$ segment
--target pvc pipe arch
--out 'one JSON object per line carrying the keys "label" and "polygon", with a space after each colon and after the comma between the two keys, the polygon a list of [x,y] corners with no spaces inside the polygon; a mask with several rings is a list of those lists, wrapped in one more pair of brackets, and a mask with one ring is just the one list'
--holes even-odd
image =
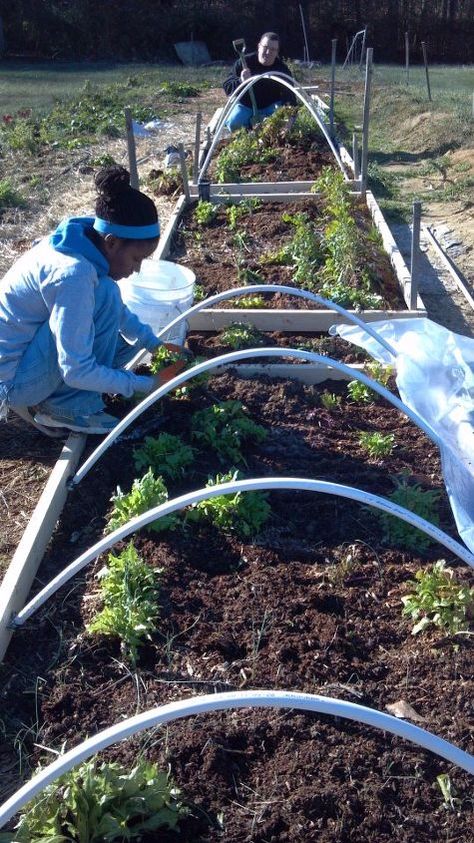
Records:
{"label": "pvc pipe arch", "polygon": [[[250,294],[266,292],[273,293],[282,293],[305,299],[322,305],[330,310],[334,310],[349,321],[357,325],[376,340],[381,345],[396,359],[397,353],[393,346],[365,321],[356,315],[355,311],[349,311],[336,303],[310,291],[279,284],[260,284],[234,288],[214,295],[194,305],[182,312],[157,333],[157,339],[161,338],[172,329],[195,313],[224,300],[235,298]],[[143,349],[124,367],[131,370],[140,363],[146,356],[148,351]]]}
{"label": "pvc pipe arch", "polygon": [[305,350],[278,347],[244,349],[215,357],[179,374],[174,378],[148,395],[122,419],[104,439],[83,464],[68,484],[70,489],[79,483],[102,455],[134,420],[157,401],[174,389],[196,376],[224,365],[255,357],[289,357],[321,363],[344,373],[352,380],[357,379],[379,394],[410,418],[440,448],[443,441],[428,424],[410,408],[379,383],[371,379],[364,374],[337,360]]}
{"label": "pvc pipe arch", "polygon": [[162,725],[193,715],[209,712],[258,707],[297,710],[343,718],[391,733],[439,756],[474,775],[474,756],[432,733],[418,726],[383,712],[358,704],[320,695],[286,691],[255,690],[227,692],[192,697],[188,699],[166,704],[128,718],[105,729],[62,755],[38,773],[0,806],[0,828],[4,826],[16,813],[36,795],[60,776],[98,752],[145,729]]}
{"label": "pvc pipe arch", "polygon": [[278,82],[284,87],[292,91],[307,109],[318,125],[324,136],[346,181],[349,179],[338,151],[326,127],[312,101],[294,79],[286,74],[268,71],[269,72],[255,76],[241,83],[228,100],[222,111],[216,126],[213,140],[198,174],[198,184],[202,181],[208,168],[214,150],[220,137],[224,123],[232,109],[242,98],[259,80],[268,79]]}
{"label": "pvc pipe arch", "polygon": [[38,593],[24,608],[13,617],[9,626],[14,629],[18,628],[60,588],[87,565],[101,554],[131,534],[164,516],[183,509],[202,500],[226,494],[262,490],[291,490],[316,492],[350,499],[375,508],[401,519],[425,533],[469,565],[474,568],[474,555],[450,536],[434,525],[412,512],[385,498],[353,487],[326,481],[304,478],[280,477],[265,477],[231,481],[192,491],[152,508],[133,518],[96,543],[65,568],[45,586]]}

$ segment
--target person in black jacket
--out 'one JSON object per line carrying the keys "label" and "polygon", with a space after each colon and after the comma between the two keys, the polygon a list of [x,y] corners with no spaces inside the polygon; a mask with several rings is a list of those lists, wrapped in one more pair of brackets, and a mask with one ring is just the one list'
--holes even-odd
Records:
{"label": "person in black jacket", "polygon": [[[247,92],[232,110],[224,125],[232,132],[243,127],[250,127],[255,116],[260,119],[271,114],[281,105],[296,103],[295,95],[285,86],[276,81],[269,79],[263,79],[252,86],[256,108],[258,113],[254,116],[254,109],[250,92]],[[223,84],[224,91],[228,97],[237,89],[240,84],[251,77],[269,72],[283,73],[291,77],[290,68],[279,58],[280,41],[279,36],[273,32],[267,32],[261,36],[256,53],[251,53],[245,56],[246,68],[241,58],[236,61],[230,74]]]}

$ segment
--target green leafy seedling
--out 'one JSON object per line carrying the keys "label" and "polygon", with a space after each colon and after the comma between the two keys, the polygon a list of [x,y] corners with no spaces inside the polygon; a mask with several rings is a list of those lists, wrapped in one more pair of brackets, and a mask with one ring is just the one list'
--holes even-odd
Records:
{"label": "green leafy seedling", "polygon": [[267,435],[267,431],[246,415],[240,402],[236,400],[228,400],[196,412],[191,419],[191,435],[201,446],[207,448],[216,453],[222,462],[231,460],[233,464],[246,463],[241,449],[244,444],[264,441]]}
{"label": "green leafy seedling", "polygon": [[436,561],[430,570],[418,570],[415,575],[415,580],[408,583],[412,590],[408,595],[402,597],[403,609],[402,614],[407,615],[416,622],[412,630],[412,634],[418,634],[431,625],[438,626],[452,634],[469,629],[469,622],[474,616],[474,589],[465,586],[457,580],[452,569],[447,568],[444,560]]}
{"label": "green leafy seedling", "polygon": [[[130,492],[124,494],[118,486],[117,493],[111,497],[113,508],[107,524],[107,532],[111,532],[129,521],[134,517],[168,501],[168,492],[161,476],[156,477],[150,468],[142,478],[134,480]],[[178,522],[178,517],[172,513],[148,524],[145,529],[157,532],[175,528]]]}
{"label": "green leafy seedling", "polygon": [[[355,403],[374,403],[378,396],[376,392],[369,387],[358,380],[354,380],[349,382],[347,386],[349,396]],[[393,372],[393,367],[384,365],[376,361],[372,361],[365,368],[368,376],[375,380],[383,386],[387,387],[389,379]]]}
{"label": "green leafy seedling", "polygon": [[436,779],[437,784],[441,791],[443,798],[445,809],[455,810],[460,801],[454,794],[455,792],[452,785],[451,778],[448,773],[442,773],[437,776]]}
{"label": "green leafy seedling", "polygon": [[389,455],[393,450],[395,442],[395,436],[392,434],[383,434],[379,432],[361,432],[358,436],[359,442],[362,446],[372,458],[381,458]]}
{"label": "green leafy seedling", "polygon": [[2,841],[16,843],[95,843],[140,840],[143,835],[155,832],[159,829],[178,830],[179,822],[189,813],[182,801],[180,792],[171,781],[167,773],[159,770],[156,765],[140,760],[130,771],[116,763],[98,762],[94,759],[73,769],[48,786],[28,804],[27,809],[21,816],[15,831],[1,836]]}
{"label": "green leafy seedling", "polygon": [[109,554],[107,564],[99,573],[100,593],[104,606],[87,626],[88,631],[120,639],[122,652],[125,658],[135,667],[139,648],[155,629],[158,613],[157,602],[160,570],[150,568],[139,556],[133,544],[129,543],[125,549],[117,556]]}
{"label": "green leafy seedling", "polygon": [[262,295],[255,295],[253,296],[244,296],[235,300],[234,307],[241,309],[261,309],[265,307],[265,301]]}
{"label": "green leafy seedling", "polygon": [[245,199],[237,203],[228,206],[226,210],[226,216],[228,225],[230,229],[235,231],[238,226],[238,222],[242,217],[250,214],[261,206],[261,200],[254,198],[250,199]]}
{"label": "green leafy seedling", "polygon": [[192,448],[184,443],[180,437],[164,432],[157,437],[146,437],[143,445],[134,449],[133,455],[135,468],[138,470],[151,468],[155,472],[160,474],[166,479],[177,480],[183,476],[187,467],[194,461],[194,454]]}
{"label": "green leafy seedling", "polygon": [[[436,490],[424,490],[417,484],[409,484],[406,477],[396,480],[397,489],[389,495],[389,500],[411,511],[435,525],[439,523],[437,509],[440,493]],[[400,519],[383,512],[378,512],[377,516],[380,520],[384,528],[384,538],[390,543],[407,550],[418,551],[424,553],[432,542],[429,536]]]}
{"label": "green leafy seedling", "polygon": [[163,369],[178,361],[183,360],[189,363],[189,358],[184,353],[174,352],[166,348],[165,345],[161,345],[153,351],[149,366],[150,370],[153,374],[158,374]]}
{"label": "green leafy seedling", "polygon": [[377,395],[374,390],[373,390],[365,384],[358,380],[355,380],[348,382],[347,387],[348,394],[352,401],[359,403],[372,404],[376,399]]}
{"label": "green leafy seedling", "polygon": [[198,225],[203,226],[208,226],[215,220],[218,210],[217,206],[209,201],[199,200],[194,211],[194,216]]}
{"label": "green leafy seedling", "polygon": [[235,350],[257,347],[265,344],[265,335],[252,325],[238,322],[234,322],[221,331],[220,338],[223,344],[228,346]]}
{"label": "green leafy seedling", "polygon": [[[250,538],[258,533],[271,515],[271,509],[265,493],[258,491],[237,492],[203,500],[193,506],[186,515],[186,522],[190,523],[204,521],[209,521],[219,529],[225,532],[235,532],[240,538]],[[234,481],[241,478],[239,471],[232,471],[209,479],[206,488],[211,488],[222,483]]]}
{"label": "green leafy seedling", "polygon": [[[204,361],[205,358],[199,357],[194,358],[190,357],[184,353],[172,352],[163,345],[154,351],[150,363],[150,371],[154,374],[156,374],[173,363],[179,361],[184,361],[185,365],[183,371],[185,371]],[[176,388],[174,393],[177,398],[185,398],[189,396],[190,392],[203,386],[208,381],[211,376],[210,372],[204,372],[199,375],[192,378],[180,387]]]}
{"label": "green leafy seedling", "polygon": [[330,411],[338,409],[341,405],[342,398],[338,395],[330,392],[326,390],[321,394],[320,399],[322,405],[326,410]]}

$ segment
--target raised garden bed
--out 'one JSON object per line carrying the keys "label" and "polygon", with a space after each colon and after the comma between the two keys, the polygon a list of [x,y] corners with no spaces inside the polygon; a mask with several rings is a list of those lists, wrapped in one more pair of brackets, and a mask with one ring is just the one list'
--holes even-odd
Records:
{"label": "raised garden bed", "polygon": [[[338,697],[382,710],[402,700],[412,706],[419,724],[469,751],[469,707],[472,694],[472,646],[470,636],[450,636],[433,627],[422,636],[413,636],[411,620],[402,617],[402,598],[417,570],[445,557],[462,582],[469,582],[469,571],[439,546],[401,551],[384,544],[382,524],[373,512],[346,500],[304,493],[270,493],[271,519],[251,538],[201,524],[160,534],[142,530],[133,541],[148,565],[160,569],[156,630],[140,652],[137,668],[132,668],[115,640],[86,634],[84,627],[100,604],[96,575],[104,559],[64,588],[14,636],[7,663],[1,669],[5,696],[2,716],[29,723],[33,715],[41,726],[35,742],[58,750],[66,740],[66,747],[139,710],[199,693],[248,688],[284,688]],[[106,752],[108,757],[132,764],[139,752],[170,767],[177,782],[193,805],[192,815],[170,839],[186,841],[287,841],[316,839],[326,841],[426,841],[436,839],[468,840],[472,823],[471,782],[467,774],[431,755],[383,732],[327,717],[268,710],[211,715],[178,722],[152,735],[146,733]],[[440,492],[438,511],[442,528],[456,535],[442,484],[437,449],[411,423],[381,400],[369,405],[348,400],[345,386],[338,381],[308,388],[292,381],[244,380],[226,372],[183,401],[170,398],[140,421],[143,433],[177,432],[189,443],[190,414],[220,400],[240,399],[253,420],[268,430],[264,441],[245,447],[244,474],[316,477],[358,487],[388,497],[396,477],[405,472],[425,490]],[[71,494],[40,574],[44,582],[98,538],[104,528],[108,501],[117,484],[127,491],[135,475],[131,453],[141,440],[126,438],[114,446]],[[213,448],[198,448],[193,466],[181,481],[168,484],[172,494],[203,486],[208,476],[227,470]],[[394,435],[394,448],[389,457],[370,458],[360,443],[359,431]],[[457,802],[447,805],[436,778],[447,773]],[[329,410],[320,403],[323,391],[341,397]],[[36,759],[41,752],[28,738],[26,745]],[[34,697],[25,693],[41,675]]]}

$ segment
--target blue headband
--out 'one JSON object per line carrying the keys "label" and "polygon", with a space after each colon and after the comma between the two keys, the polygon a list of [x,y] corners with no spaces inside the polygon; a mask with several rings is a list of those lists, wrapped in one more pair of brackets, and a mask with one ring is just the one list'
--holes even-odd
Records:
{"label": "blue headband", "polygon": [[120,238],[131,239],[151,239],[158,238],[160,234],[160,227],[158,221],[152,224],[143,226],[123,225],[118,224],[96,217],[93,226],[95,230],[103,234],[111,234]]}

